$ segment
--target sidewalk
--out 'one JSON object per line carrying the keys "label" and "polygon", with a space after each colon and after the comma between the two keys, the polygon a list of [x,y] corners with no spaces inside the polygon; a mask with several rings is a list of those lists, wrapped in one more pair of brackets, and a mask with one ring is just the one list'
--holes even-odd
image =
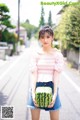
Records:
{"label": "sidewalk", "polygon": [[[25,48],[23,48],[20,53],[19,55],[15,55],[11,56],[6,55],[6,60],[0,59],[0,69],[1,71],[4,67],[5,66],[8,64],[9,65],[10,65],[22,54],[25,50]],[[8,67],[9,67],[9,66],[8,65]]]}
{"label": "sidewalk", "polygon": [[65,71],[68,75],[73,81],[73,82],[79,86],[80,88],[80,74],[79,70],[75,69],[76,68],[72,68],[71,69],[70,64],[66,59],[65,62],[65,70],[64,68]]}
{"label": "sidewalk", "polygon": [[[28,49],[26,49],[19,55],[14,57],[16,58],[13,58],[12,56],[11,61],[11,65],[9,60],[8,63],[9,63],[7,66],[7,63],[4,65],[3,65],[1,70],[3,70],[4,66],[5,66],[6,70],[5,68],[4,72],[1,73],[3,74],[0,74],[0,83],[1,81],[0,88],[0,106],[6,106],[6,105],[8,106],[9,105],[14,107],[15,111],[15,119],[13,120],[27,120],[25,119],[26,115],[26,95],[28,84],[28,82],[30,81],[26,81],[26,79],[28,80],[28,68],[27,70],[28,64],[28,56],[26,56],[28,53]],[[1,115],[0,117],[1,119]]]}

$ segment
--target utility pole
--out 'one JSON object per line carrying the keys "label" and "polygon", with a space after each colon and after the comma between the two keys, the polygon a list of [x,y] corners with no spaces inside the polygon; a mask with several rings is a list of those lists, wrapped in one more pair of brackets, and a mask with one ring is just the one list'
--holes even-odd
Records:
{"label": "utility pole", "polygon": [[18,41],[17,46],[17,54],[19,54],[19,46],[20,34],[20,0],[18,0],[18,24],[17,28],[18,26],[17,30],[18,36],[17,41],[18,39],[17,43]]}

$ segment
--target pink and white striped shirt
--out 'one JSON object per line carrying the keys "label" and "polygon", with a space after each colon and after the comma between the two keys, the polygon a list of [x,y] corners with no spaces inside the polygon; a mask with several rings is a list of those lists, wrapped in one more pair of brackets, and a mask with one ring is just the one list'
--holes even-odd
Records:
{"label": "pink and white striped shirt", "polygon": [[32,72],[37,71],[37,81],[40,82],[46,82],[53,81],[54,77],[54,72],[55,70],[59,72],[61,72],[63,68],[64,60],[63,61],[63,56],[59,50],[55,49],[53,49],[53,52],[48,54],[49,53],[46,53],[41,49],[39,50],[32,55],[31,63],[30,64],[30,68]]}

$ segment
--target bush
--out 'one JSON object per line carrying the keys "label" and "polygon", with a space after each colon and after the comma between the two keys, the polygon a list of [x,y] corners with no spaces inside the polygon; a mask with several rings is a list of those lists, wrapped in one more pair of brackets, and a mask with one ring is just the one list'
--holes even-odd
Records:
{"label": "bush", "polygon": [[24,40],[22,39],[20,39],[20,45],[24,45]]}

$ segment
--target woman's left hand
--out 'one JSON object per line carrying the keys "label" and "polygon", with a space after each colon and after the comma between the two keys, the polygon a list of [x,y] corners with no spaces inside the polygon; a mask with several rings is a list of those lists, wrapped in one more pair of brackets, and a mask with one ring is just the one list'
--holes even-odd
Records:
{"label": "woman's left hand", "polygon": [[53,95],[52,101],[48,107],[49,108],[53,107],[55,103],[56,97],[57,96]]}

